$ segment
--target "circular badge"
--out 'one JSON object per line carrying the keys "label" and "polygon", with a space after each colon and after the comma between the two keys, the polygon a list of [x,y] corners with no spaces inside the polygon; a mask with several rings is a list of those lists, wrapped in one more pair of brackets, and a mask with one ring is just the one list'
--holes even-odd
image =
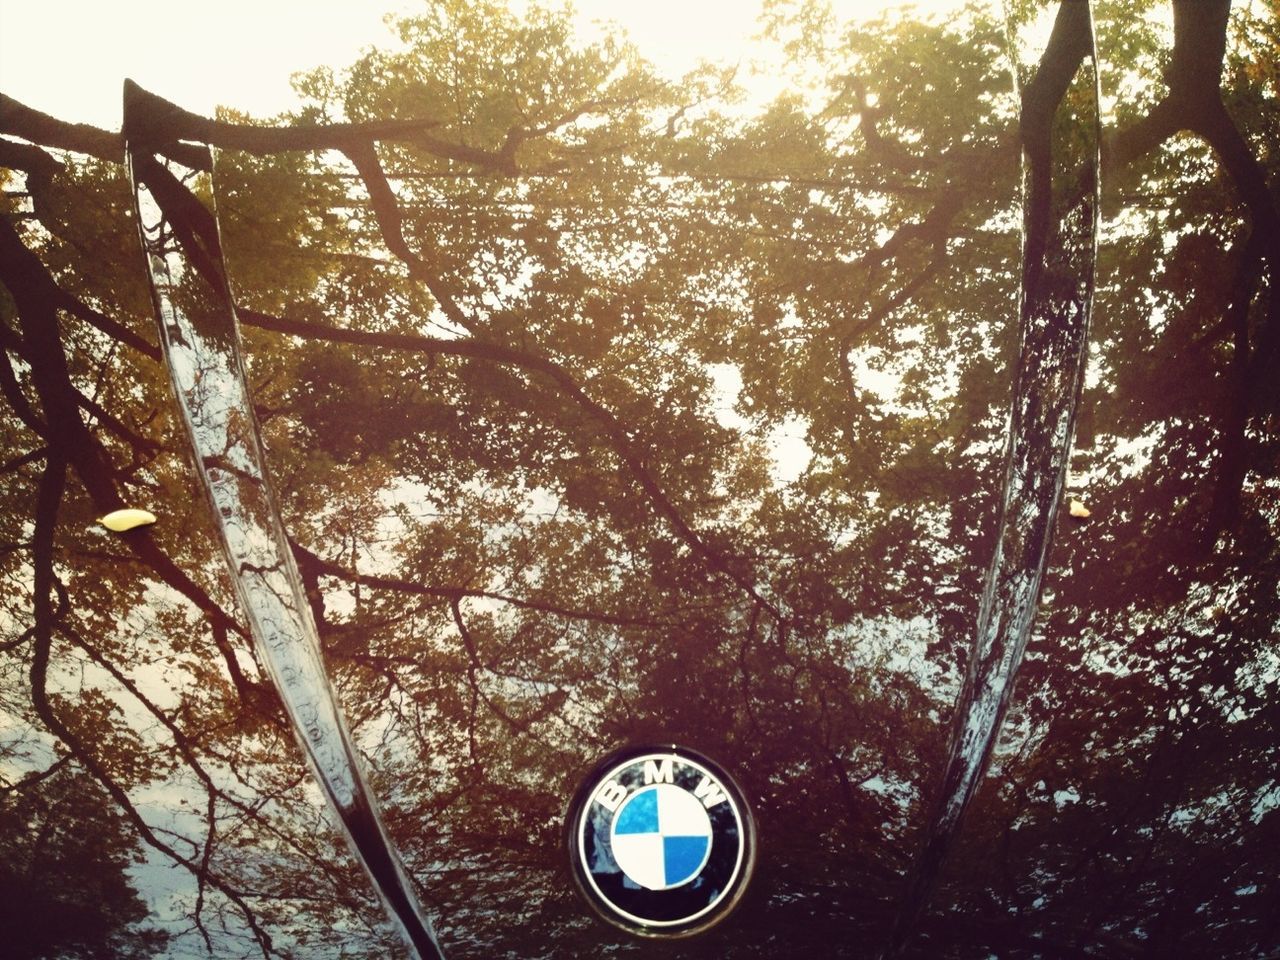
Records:
{"label": "circular badge", "polygon": [[631,932],[647,936],[687,936],[707,929],[728,914],[741,898],[755,862],[754,825],[741,791],[723,769],[704,757],[681,747],[635,748],[613,755],[597,767],[575,796],[568,816],[568,837],[574,877],[586,899],[604,919]]}

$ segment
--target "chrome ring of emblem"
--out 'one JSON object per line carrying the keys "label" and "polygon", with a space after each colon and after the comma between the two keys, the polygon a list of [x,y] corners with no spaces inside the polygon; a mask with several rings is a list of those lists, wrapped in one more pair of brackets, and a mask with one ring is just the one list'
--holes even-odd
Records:
{"label": "chrome ring of emblem", "polygon": [[755,825],[742,791],[726,771],[706,757],[680,746],[633,747],[612,754],[591,770],[571,802],[566,820],[568,848],[574,881],[583,897],[602,919],[630,933],[646,937],[685,937],[703,932],[727,917],[742,900],[756,861]]}

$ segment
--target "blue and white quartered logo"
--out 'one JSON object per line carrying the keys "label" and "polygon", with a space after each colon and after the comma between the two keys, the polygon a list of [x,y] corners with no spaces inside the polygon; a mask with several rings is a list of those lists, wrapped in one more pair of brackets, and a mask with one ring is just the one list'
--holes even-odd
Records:
{"label": "blue and white quartered logo", "polygon": [[709,927],[723,917],[739,900],[754,861],[753,827],[742,794],[725,773],[704,757],[676,747],[661,751],[639,750],[616,755],[581,789],[570,814],[570,843],[578,886],[604,919],[631,931],[648,935],[687,935]]}
{"label": "blue and white quartered logo", "polygon": [[611,844],[613,856],[625,875],[641,886],[651,890],[671,889],[691,881],[699,874],[709,858],[712,840],[711,821],[701,803],[689,792],[670,784],[660,783],[631,794],[619,809],[612,823]]}

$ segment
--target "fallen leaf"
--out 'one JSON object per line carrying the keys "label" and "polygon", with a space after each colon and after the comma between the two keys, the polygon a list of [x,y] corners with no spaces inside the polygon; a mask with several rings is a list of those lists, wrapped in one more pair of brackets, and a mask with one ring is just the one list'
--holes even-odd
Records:
{"label": "fallen leaf", "polygon": [[150,512],[142,509],[128,508],[114,511],[100,518],[99,522],[106,528],[115,532],[124,532],[140,526],[153,524],[157,522],[156,516]]}
{"label": "fallen leaf", "polygon": [[1070,516],[1075,518],[1084,519],[1091,516],[1091,511],[1079,500],[1073,498],[1070,502],[1069,511]]}

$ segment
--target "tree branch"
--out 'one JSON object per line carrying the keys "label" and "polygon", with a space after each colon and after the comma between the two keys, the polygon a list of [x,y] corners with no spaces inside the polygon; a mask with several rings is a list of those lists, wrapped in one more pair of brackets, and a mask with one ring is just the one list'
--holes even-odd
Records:
{"label": "tree branch", "polygon": [[[63,121],[27,106],[0,92],[0,133],[12,135],[35,144],[89,156],[111,163],[121,163],[124,159],[124,142],[122,136],[87,124],[74,124]],[[209,157],[207,149],[187,144],[167,143],[161,152],[191,168],[209,170]]]}
{"label": "tree branch", "polygon": [[[292,151],[346,150],[380,141],[396,141],[420,148],[440,158],[464,162],[493,172],[514,173],[512,166],[503,155],[442,140],[427,133],[440,122],[428,119],[276,127],[233,123],[204,117],[186,110],[126,79],[125,100],[135,125],[125,133],[129,138],[148,149],[174,156],[168,145],[188,141],[261,155]],[[183,161],[188,168],[208,170],[208,165]]]}
{"label": "tree branch", "polygon": [[356,331],[312,323],[305,323],[245,310],[239,312],[241,320],[247,324],[307,338],[438,354],[471,357],[519,367],[545,376],[602,428],[611,446],[654,506],[681,539],[706,561],[712,569],[725,576],[778,619],[784,619],[780,609],[759,594],[754,584],[737,571],[688,524],[679,509],[663,489],[647,466],[646,456],[615,415],[589,396],[567,370],[552,360],[502,345],[486,343],[472,339],[446,340],[411,334]]}
{"label": "tree branch", "polygon": [[473,333],[475,329],[451,293],[445,289],[443,282],[409,246],[403,232],[403,217],[372,142],[346,148],[347,155],[364,181],[383,240],[389,250],[407,266],[411,278],[424,284],[452,323]]}
{"label": "tree branch", "polygon": [[427,597],[433,597],[452,602],[468,597],[491,599],[519,608],[539,611],[570,619],[577,619],[623,626],[662,627],[670,624],[664,621],[626,617],[593,611],[569,608],[494,592],[463,587],[431,586],[415,581],[379,575],[363,574],[321,557],[294,540],[289,540],[299,566],[312,572],[381,589]]}

